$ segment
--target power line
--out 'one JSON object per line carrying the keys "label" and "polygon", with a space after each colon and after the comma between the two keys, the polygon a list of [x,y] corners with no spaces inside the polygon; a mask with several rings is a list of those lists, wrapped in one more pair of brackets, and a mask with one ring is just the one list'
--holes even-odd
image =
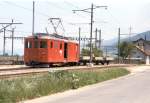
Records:
{"label": "power line", "polygon": [[[68,12],[68,8],[67,10],[64,9],[67,9],[63,7],[56,4],[55,5],[51,4],[48,0],[47,2],[46,0],[47,4],[49,4],[56,8],[62,10],[60,11]],[[88,17],[84,16],[77,14],[79,17],[83,18],[87,17],[86,18]],[[73,7],[70,5],[71,3],[65,1],[64,3],[65,3],[70,6]],[[66,20],[65,22],[67,22]],[[73,4],[72,3],[72,5],[73,5]],[[74,5],[74,7],[75,7],[75,6]],[[70,13],[71,13],[71,12],[70,11]]]}
{"label": "power line", "polygon": [[[68,11],[68,8],[67,10],[64,9],[67,9],[63,7],[58,5],[59,4],[52,4],[51,2],[47,1],[46,0],[46,4],[50,5],[58,9],[61,9],[59,11],[69,12]],[[62,21],[64,21],[68,24],[69,24],[68,21],[64,20]],[[71,11],[70,13],[72,13],[72,12],[70,9],[69,11]],[[58,12],[58,13],[59,13],[60,12]],[[80,16],[80,15],[79,14],[79,16]],[[82,17],[83,19],[83,16]],[[85,18],[85,17],[84,16],[84,18]]]}
{"label": "power line", "polygon": [[[50,3],[52,2],[46,1],[46,4],[50,5],[58,9],[61,9],[59,11],[69,12],[67,11],[69,10],[65,10],[65,8],[56,4],[52,3],[54,4]],[[67,22],[67,24],[71,25],[68,21],[63,19],[63,22],[64,20],[66,24]],[[62,29],[64,28],[63,26]],[[58,11],[57,13],[59,13]],[[83,16],[82,17],[83,19]],[[85,17],[84,16],[84,18],[85,18]]]}
{"label": "power line", "polygon": [[69,2],[65,1],[63,2],[69,5],[73,6],[78,9],[81,9],[79,7]]}
{"label": "power line", "polygon": [[25,31],[21,31],[15,30],[15,32],[20,32],[27,33],[31,33],[33,32]]}
{"label": "power line", "polygon": [[[2,1],[5,3],[16,7],[21,8],[28,11],[32,12],[34,10],[24,7],[25,6],[21,6],[12,2],[6,1]],[[36,11],[38,14],[46,17],[49,17],[49,15],[43,13],[38,11]]]}
{"label": "power line", "polygon": [[107,10],[107,13],[116,21],[114,22],[118,22],[116,23],[120,25],[120,23],[118,19],[115,19],[117,18],[113,16],[109,10]]}
{"label": "power line", "polygon": [[89,13],[91,14],[91,24],[90,29],[91,27],[90,32],[90,61],[89,61],[91,65],[92,63],[92,39],[93,25],[93,17],[94,9],[95,9],[99,8],[104,7],[106,10],[107,6],[94,6],[92,3],[90,8],[89,8],[78,10],[71,10],[75,13],[77,11],[79,11]]}
{"label": "power line", "polygon": [[[63,2],[65,3],[71,7],[76,7],[74,8],[81,9],[79,7],[69,2],[65,1]],[[85,16],[77,14],[79,16],[83,18],[87,17],[86,18],[88,17],[86,16]]]}
{"label": "power line", "polygon": [[[0,24],[2,24],[3,27],[0,29],[0,32],[3,32],[4,33],[4,39],[3,40],[5,40],[3,41],[3,55],[5,55],[5,44],[6,44],[6,40],[5,39],[6,39],[6,34],[5,34],[7,30],[6,30],[6,28],[14,24],[22,24],[22,23],[18,23],[13,21],[13,18],[11,23],[9,22],[9,23],[7,22],[7,23],[0,23]],[[14,34],[14,29],[12,30],[13,33],[12,34]],[[3,24],[5,24],[5,26],[3,26]],[[13,39],[13,38],[12,39]],[[13,41],[13,40],[12,40]],[[12,51],[13,51],[13,50]],[[12,53],[13,53],[13,52]]]}
{"label": "power line", "polygon": [[79,23],[71,23],[71,22],[68,24],[73,25],[90,25],[90,23],[81,23],[83,22]]}
{"label": "power line", "polygon": [[34,35],[35,23],[35,1],[33,1],[33,10],[32,14],[33,12],[32,21],[32,35]]}
{"label": "power line", "polygon": [[[61,9],[61,11],[64,10],[64,7],[60,6],[56,4],[52,4],[51,2],[47,1],[46,0],[46,4],[48,4],[56,8]],[[66,12],[66,11],[65,10],[65,12]]]}
{"label": "power line", "polygon": [[[76,7],[74,8],[80,9],[80,8],[72,3],[68,2],[69,1],[64,1],[65,4],[66,2],[66,4],[71,6],[72,7]],[[99,18],[95,18],[96,20],[92,22],[97,23],[107,23],[107,21],[101,21],[97,19]],[[84,17],[82,18],[86,17],[87,19],[87,16],[84,16],[77,14],[79,16]],[[105,7],[105,6],[104,5],[104,7]]]}
{"label": "power line", "polygon": [[12,2],[7,1],[3,1],[3,2],[8,4],[14,6],[24,9],[28,11],[32,11],[33,10],[19,5]]}

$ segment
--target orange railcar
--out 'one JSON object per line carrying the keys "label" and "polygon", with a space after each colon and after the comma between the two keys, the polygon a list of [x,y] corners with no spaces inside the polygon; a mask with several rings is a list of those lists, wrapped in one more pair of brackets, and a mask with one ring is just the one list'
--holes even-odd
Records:
{"label": "orange railcar", "polygon": [[65,63],[74,64],[78,63],[79,59],[79,44],[77,42],[70,40],[69,40],[66,38],[61,37],[56,34],[51,35],[38,33],[34,36],[32,36],[25,38],[24,58],[25,64],[30,66],[42,64],[48,64],[50,65],[58,63]]}

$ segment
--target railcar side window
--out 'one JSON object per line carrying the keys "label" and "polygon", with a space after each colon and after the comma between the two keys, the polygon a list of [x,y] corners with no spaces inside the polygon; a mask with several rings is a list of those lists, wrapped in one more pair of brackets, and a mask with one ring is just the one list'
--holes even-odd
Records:
{"label": "railcar side window", "polygon": [[29,41],[29,48],[32,48],[32,41]]}
{"label": "railcar side window", "polygon": [[28,41],[26,41],[25,44],[25,48],[28,48]]}
{"label": "railcar side window", "polygon": [[53,42],[51,40],[50,44],[50,48],[53,48]]}
{"label": "railcar side window", "polygon": [[62,49],[62,43],[60,43],[60,49]]}
{"label": "railcar side window", "polygon": [[47,48],[47,41],[41,41],[40,44],[40,48]]}
{"label": "railcar side window", "polygon": [[56,40],[54,43],[54,48],[58,48],[58,42]]}
{"label": "railcar side window", "polygon": [[38,45],[38,41],[34,41],[34,48],[38,48],[39,46]]}
{"label": "railcar side window", "polygon": [[26,41],[25,44],[25,48],[32,48],[32,41]]}
{"label": "railcar side window", "polygon": [[78,47],[77,43],[75,47],[76,51],[76,58],[78,58]]}

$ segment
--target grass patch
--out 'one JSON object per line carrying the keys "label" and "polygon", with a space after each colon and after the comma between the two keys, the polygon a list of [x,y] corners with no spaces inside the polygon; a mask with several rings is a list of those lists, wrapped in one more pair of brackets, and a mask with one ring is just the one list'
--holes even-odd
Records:
{"label": "grass patch", "polygon": [[20,77],[13,79],[4,79],[0,80],[0,103],[13,103],[24,100],[51,94],[64,91],[69,89],[73,89],[87,85],[96,83],[111,79],[128,74],[130,72],[125,69],[121,68],[110,68],[112,69],[96,70],[90,70],[66,71],[62,71],[52,72],[45,74],[31,76],[25,77]]}

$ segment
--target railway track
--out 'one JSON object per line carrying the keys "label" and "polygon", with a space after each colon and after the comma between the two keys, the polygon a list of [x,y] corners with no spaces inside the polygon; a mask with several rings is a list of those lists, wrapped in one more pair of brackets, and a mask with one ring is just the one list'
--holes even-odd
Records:
{"label": "railway track", "polygon": [[88,69],[95,69],[99,68],[97,69],[104,68],[119,67],[127,67],[132,66],[134,65],[120,64],[112,64],[110,65],[100,65],[91,67],[85,66],[79,66],[65,67],[61,67],[45,68],[36,68],[26,67],[14,68],[10,68],[0,69],[0,78],[4,78],[16,76],[20,76],[28,74],[34,74],[45,73],[54,71],[65,70],[73,70]]}

